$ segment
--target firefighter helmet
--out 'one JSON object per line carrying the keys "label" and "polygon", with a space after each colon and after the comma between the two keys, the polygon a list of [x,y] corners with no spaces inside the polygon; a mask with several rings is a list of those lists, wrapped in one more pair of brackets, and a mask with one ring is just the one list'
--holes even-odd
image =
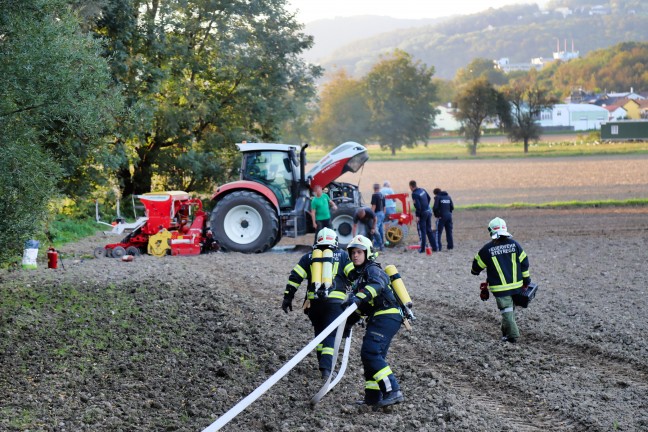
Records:
{"label": "firefighter helmet", "polygon": [[507,227],[506,223],[502,218],[496,217],[490,221],[488,228],[489,233],[492,239],[497,239],[501,236],[512,237],[512,235],[507,231]]}
{"label": "firefighter helmet", "polygon": [[338,240],[336,232],[334,230],[325,227],[320,230],[317,234],[316,241],[314,247],[327,247],[334,248],[338,246]]}
{"label": "firefighter helmet", "polygon": [[358,235],[351,240],[351,241],[347,246],[348,251],[353,248],[358,248],[358,249],[366,251],[366,260],[375,260],[376,256],[373,250],[373,246],[371,241],[366,237],[362,235]]}

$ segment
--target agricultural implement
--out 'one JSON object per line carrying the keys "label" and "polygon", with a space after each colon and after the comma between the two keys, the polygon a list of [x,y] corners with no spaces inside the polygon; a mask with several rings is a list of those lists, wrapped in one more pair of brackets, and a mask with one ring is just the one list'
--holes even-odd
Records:
{"label": "agricultural implement", "polygon": [[112,229],[105,234],[125,235],[120,242],[110,244],[95,249],[94,256],[98,258],[105,257],[121,258],[125,255],[132,255],[137,256],[143,253],[148,253],[155,256],[174,255],[196,255],[213,246],[213,239],[210,232],[205,231],[206,214],[203,210],[201,201],[190,197],[187,192],[179,191],[145,193],[138,197],[145,209],[145,216],[138,218],[134,223],[126,223],[123,218],[118,217],[114,224],[108,224],[100,221],[97,212],[97,222],[112,226]]}
{"label": "agricultural implement", "polygon": [[403,193],[393,194],[384,196],[387,199],[392,199],[400,202],[401,212],[391,214],[385,221],[385,232],[386,246],[390,247],[394,247],[404,242],[407,238],[409,231],[409,226],[413,220],[413,216],[411,212],[411,207],[409,198],[409,194]]}

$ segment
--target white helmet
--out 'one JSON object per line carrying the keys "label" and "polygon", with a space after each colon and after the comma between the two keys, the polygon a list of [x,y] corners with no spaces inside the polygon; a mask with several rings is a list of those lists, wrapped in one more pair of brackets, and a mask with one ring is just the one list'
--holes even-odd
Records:
{"label": "white helmet", "polygon": [[351,241],[347,246],[347,250],[355,248],[366,251],[366,260],[374,260],[377,256],[374,254],[372,242],[366,237],[362,235],[358,235],[351,240]]}
{"label": "white helmet", "polygon": [[327,247],[336,248],[338,245],[338,240],[336,232],[334,230],[325,227],[320,230],[317,234],[315,245],[314,247]]}
{"label": "white helmet", "polygon": [[502,218],[496,217],[490,221],[488,228],[489,233],[492,239],[497,239],[501,236],[512,237],[512,235],[507,231],[507,227],[506,223]]}

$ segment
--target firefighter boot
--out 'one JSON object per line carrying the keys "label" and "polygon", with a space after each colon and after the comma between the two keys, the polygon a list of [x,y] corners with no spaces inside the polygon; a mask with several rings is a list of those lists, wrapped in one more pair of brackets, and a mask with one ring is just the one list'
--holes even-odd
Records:
{"label": "firefighter boot", "polygon": [[400,403],[404,401],[404,396],[400,390],[393,390],[385,395],[382,400],[379,401],[374,408],[374,411],[384,407]]}

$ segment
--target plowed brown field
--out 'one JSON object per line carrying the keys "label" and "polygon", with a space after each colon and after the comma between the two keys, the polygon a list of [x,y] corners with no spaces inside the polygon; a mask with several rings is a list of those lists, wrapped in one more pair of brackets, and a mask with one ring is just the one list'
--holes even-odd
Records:
{"label": "plowed brown field", "polygon": [[[388,360],[402,387],[406,402],[382,412],[371,412],[353,404],[362,395],[364,382],[359,354],[362,329],[355,329],[349,368],[340,383],[313,410],[307,402],[321,384],[314,353],[226,426],[225,431],[324,431],[328,432],[425,431],[648,431],[648,277],[645,272],[648,246],[648,206],[622,208],[465,210],[455,212],[455,249],[426,256],[401,247],[386,250],[377,261],[397,266],[409,289],[417,318],[413,331],[401,330],[392,343]],[[312,339],[312,327],[299,308],[287,315],[279,308],[289,272],[313,238],[304,238],[280,243],[305,244],[293,252],[273,252],[256,255],[220,253],[190,257],[140,257],[129,263],[107,258],[89,260],[93,248],[111,240],[100,236],[63,247],[65,269],[47,270],[43,262],[33,271],[0,271],[0,431],[88,431],[200,431],[260,385]],[[647,197],[648,157],[604,157],[557,159],[368,164],[363,175],[363,186],[388,178],[402,191],[410,178],[417,178],[424,187],[440,186],[449,191],[458,203],[529,201]],[[522,339],[515,345],[500,343],[499,315],[493,300],[479,301],[479,278],[469,274],[473,254],[488,240],[486,225],[494,215],[503,217],[530,257],[531,276],[541,287],[530,307],[516,311]]]}
{"label": "plowed brown field", "polygon": [[569,157],[484,160],[405,161],[399,162],[367,162],[362,172],[345,174],[341,180],[360,185],[364,198],[370,197],[373,183],[381,184],[388,179],[396,192],[409,192],[408,183],[413,179],[430,192],[436,187],[447,190],[458,205],[488,203],[506,204],[516,202],[543,203],[555,201],[624,199],[635,198],[648,198],[648,155],[623,156]]}

